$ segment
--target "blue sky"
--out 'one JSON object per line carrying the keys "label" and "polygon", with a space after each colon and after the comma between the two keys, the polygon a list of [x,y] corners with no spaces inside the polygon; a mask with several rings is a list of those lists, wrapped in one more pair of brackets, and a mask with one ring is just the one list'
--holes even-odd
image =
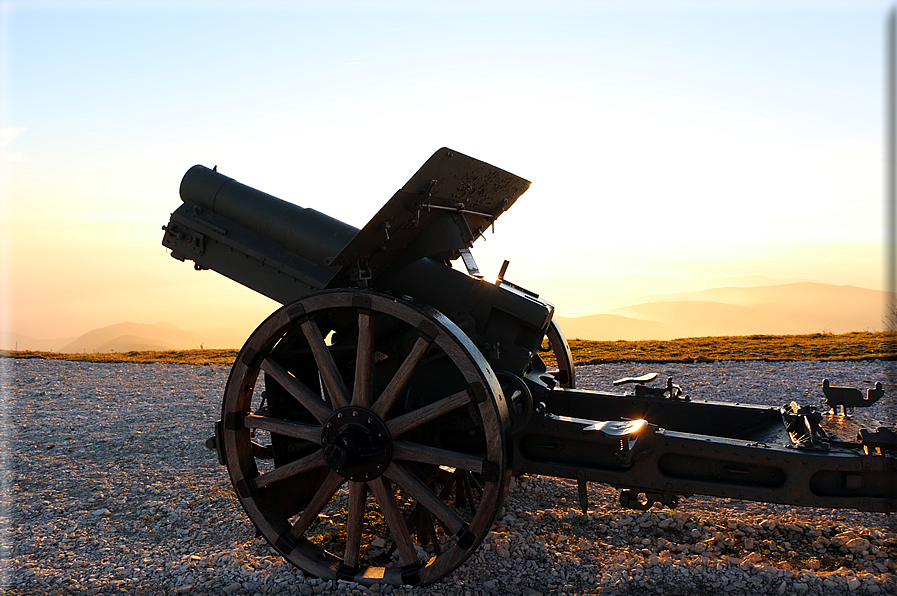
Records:
{"label": "blue sky", "polygon": [[160,228],[176,205],[179,179],[193,163],[203,163],[264,191],[362,226],[436,148],[447,146],[530,179],[534,185],[474,252],[488,273],[510,258],[509,278],[525,283],[556,275],[608,276],[662,274],[710,278],[753,274],[879,287],[881,283],[885,17],[892,4],[881,2],[138,2],[1,2],[0,11],[0,154],[6,246],[7,316],[35,335],[127,320],[196,322],[210,310],[197,295],[212,291],[221,303],[199,327],[240,308],[248,322],[274,306],[229,283],[196,273],[164,256]]}

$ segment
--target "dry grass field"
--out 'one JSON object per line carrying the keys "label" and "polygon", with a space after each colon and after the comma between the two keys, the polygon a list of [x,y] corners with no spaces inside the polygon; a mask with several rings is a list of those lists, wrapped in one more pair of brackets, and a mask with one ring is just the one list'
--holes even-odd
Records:
{"label": "dry grass field", "polygon": [[664,341],[597,341],[573,339],[568,341],[575,364],[595,364],[613,362],[642,362],[646,363],[679,362],[686,363],[722,360],[753,360],[776,361],[809,360],[897,360],[897,332],[855,332],[846,334],[776,335],[731,336],[687,338]]}
{"label": "dry grass field", "polygon": [[160,351],[133,351],[125,352],[74,354],[53,352],[31,351],[14,351],[4,350],[0,351],[0,357],[25,358],[43,358],[47,359],[103,363],[169,363],[195,365],[232,365],[239,350],[235,349],[198,349],[194,350]]}
{"label": "dry grass field", "polygon": [[[679,362],[686,363],[722,360],[753,360],[776,361],[809,360],[897,360],[897,332],[854,332],[845,334],[774,335],[731,336],[687,338],[664,341],[597,341],[573,339],[569,343],[575,364],[579,365],[615,362],[641,362],[646,363]],[[80,354],[28,351],[0,351],[0,357],[60,359],[75,361],[117,363],[129,362],[146,363],[176,363],[194,365],[232,364],[238,352],[235,348],[173,351],[140,351]],[[555,364],[552,353],[542,353],[548,365]]]}

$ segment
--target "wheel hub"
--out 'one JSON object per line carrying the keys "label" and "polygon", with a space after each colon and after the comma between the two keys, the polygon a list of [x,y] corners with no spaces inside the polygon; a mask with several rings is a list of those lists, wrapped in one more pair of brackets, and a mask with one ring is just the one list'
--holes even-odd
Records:
{"label": "wheel hub", "polygon": [[325,461],[329,467],[347,479],[355,481],[366,481],[377,477],[383,473],[390,462],[392,453],[390,436],[384,422],[369,410],[358,407],[350,406],[336,411],[330,416],[324,425],[321,442]]}

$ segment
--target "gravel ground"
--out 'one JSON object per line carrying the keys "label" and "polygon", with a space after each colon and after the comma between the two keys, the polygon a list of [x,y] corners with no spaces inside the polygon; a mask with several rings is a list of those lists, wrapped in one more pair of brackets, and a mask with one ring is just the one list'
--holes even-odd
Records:
{"label": "gravel ground", "polygon": [[[2,530],[0,585],[10,595],[79,594],[369,594],[690,594],[897,594],[897,522],[894,517],[843,510],[824,511],[702,497],[686,498],[676,511],[656,509],[642,513],[620,509],[614,489],[590,484],[591,513],[584,517],[578,509],[575,482],[541,477],[519,477],[509,495],[503,517],[477,552],[451,576],[428,588],[364,588],[348,582],[332,583],[304,577],[253,535],[253,529],[231,491],[226,471],[202,444],[216,419],[228,368],[149,364],[98,364],[30,359],[0,359],[4,408],[0,523]],[[614,378],[653,371],[672,377],[694,398],[777,404],[795,400],[821,406],[821,380],[826,376],[836,385],[867,387],[876,380],[884,381],[889,391],[868,415],[893,424],[897,417],[894,378],[882,362],[720,363],[666,366],[618,364],[581,367],[579,387],[607,390]]]}

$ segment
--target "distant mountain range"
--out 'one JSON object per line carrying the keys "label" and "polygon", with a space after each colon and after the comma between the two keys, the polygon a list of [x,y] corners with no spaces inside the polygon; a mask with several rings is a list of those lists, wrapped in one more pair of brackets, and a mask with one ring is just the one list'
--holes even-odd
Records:
{"label": "distant mountain range", "polygon": [[714,289],[749,288],[781,285],[807,281],[803,279],[775,278],[764,276],[737,276],[703,280],[661,275],[632,275],[619,277],[561,276],[525,281],[522,285],[527,289],[540,294],[543,298],[556,305],[561,316],[578,317],[606,312],[624,306],[659,300],[663,296]]}
{"label": "distant mountain range", "polygon": [[[565,303],[560,302],[556,319],[567,339],[619,340],[671,339],[681,337],[766,334],[777,335],[827,332],[876,331],[885,329],[884,305],[888,296],[885,292],[857,287],[805,282],[768,285],[758,278],[752,287],[724,287],[677,293],[653,294],[658,288],[677,289],[685,286],[672,278],[645,277],[618,280],[584,279],[579,292],[562,277],[536,284],[548,299],[554,294],[572,294],[578,304],[588,304],[590,292],[600,313],[579,317],[563,317]],[[184,330],[170,324],[120,323],[93,330],[76,338],[41,340],[13,334],[4,336],[3,349],[57,351],[73,353],[94,353],[142,350],[174,350],[208,348],[240,348],[252,329],[218,328],[199,332]],[[626,285],[630,291],[640,288],[638,302],[619,307],[630,299],[617,294]],[[892,295],[889,304],[896,304]]]}
{"label": "distant mountain range", "polygon": [[584,317],[568,318],[557,316],[556,320],[567,338],[614,340],[672,339],[679,337],[767,334],[775,335],[885,330],[884,316],[887,293],[853,286],[839,286],[809,282],[799,282],[770,286],[717,288],[694,292],[654,296],[648,301]]}
{"label": "distant mountain range", "polygon": [[130,323],[120,323],[93,330],[76,338],[67,338],[52,340],[37,340],[20,335],[12,335],[6,341],[5,349],[56,351],[67,353],[102,353],[131,351],[176,350],[208,348],[240,348],[252,330],[226,328],[212,329],[200,332],[183,330],[173,325],[165,323],[148,324]]}

